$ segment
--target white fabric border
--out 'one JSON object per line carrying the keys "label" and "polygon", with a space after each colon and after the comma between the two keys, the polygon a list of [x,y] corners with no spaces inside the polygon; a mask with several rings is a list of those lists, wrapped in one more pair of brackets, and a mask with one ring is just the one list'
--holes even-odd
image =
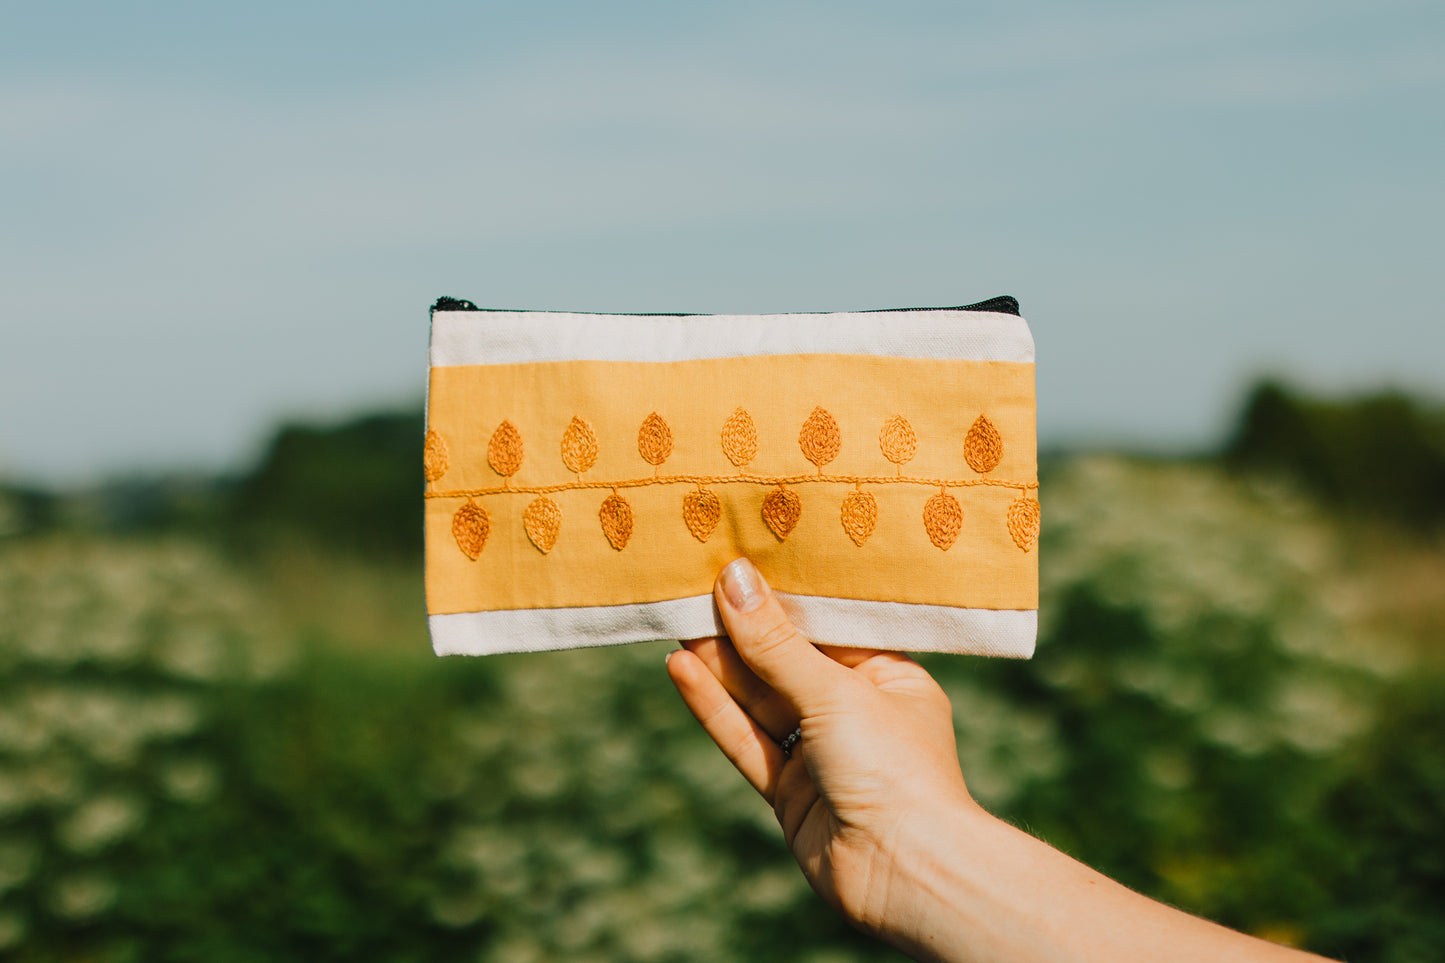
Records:
{"label": "white fabric border", "polygon": [[666,362],[755,355],[819,354],[858,354],[914,358],[1035,363],[1034,343],[1025,320],[1015,315],[989,312],[926,309],[914,311],[897,311],[771,315],[717,315],[661,316],[489,311],[441,311],[433,313],[430,358],[432,367],[576,360]]}
{"label": "white fabric border", "polygon": [[[624,644],[646,639],[683,639],[725,634],[711,594],[661,602],[595,607],[503,610],[428,616],[431,636],[436,655],[482,655],[542,651]],[[969,609],[933,605],[831,598],[776,593],[785,611],[804,634],[821,643],[1028,659],[1033,654],[1037,631],[1037,611]]]}

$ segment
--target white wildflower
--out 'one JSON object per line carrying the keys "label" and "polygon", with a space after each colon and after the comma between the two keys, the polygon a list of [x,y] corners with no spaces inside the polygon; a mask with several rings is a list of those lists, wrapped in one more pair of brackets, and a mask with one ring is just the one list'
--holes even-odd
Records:
{"label": "white wildflower", "polygon": [[215,765],[207,760],[196,758],[186,758],[167,763],[160,772],[161,784],[169,796],[177,801],[193,804],[201,804],[209,801],[215,797],[219,789],[220,775]]}
{"label": "white wildflower", "polygon": [[118,842],[140,826],[143,821],[143,810],[138,800],[131,796],[103,795],[91,799],[83,804],[60,826],[57,834],[60,842],[71,851],[83,855],[93,853]]}
{"label": "white wildflower", "polygon": [[56,883],[50,894],[50,907],[58,916],[74,921],[83,921],[91,919],[109,909],[114,902],[118,890],[115,881],[95,873],[67,876]]}

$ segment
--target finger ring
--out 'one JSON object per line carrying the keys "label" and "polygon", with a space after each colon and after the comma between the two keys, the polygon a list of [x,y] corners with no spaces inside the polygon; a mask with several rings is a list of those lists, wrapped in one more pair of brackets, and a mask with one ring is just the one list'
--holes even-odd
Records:
{"label": "finger ring", "polygon": [[788,735],[777,744],[785,757],[790,757],[793,750],[802,737],[802,729],[800,724]]}

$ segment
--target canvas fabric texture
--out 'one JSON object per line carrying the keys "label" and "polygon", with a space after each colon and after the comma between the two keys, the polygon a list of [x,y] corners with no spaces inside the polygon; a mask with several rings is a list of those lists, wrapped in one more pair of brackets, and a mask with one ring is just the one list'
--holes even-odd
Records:
{"label": "canvas fabric texture", "polygon": [[1006,310],[936,309],[776,315],[621,315],[457,309],[454,301],[433,311],[425,454],[426,593],[431,634],[436,653],[488,655],[723,634],[711,590],[720,568],[739,555],[753,559],[803,633],[825,644],[1016,657],[1032,655],[1037,629],[1037,482],[1033,339],[1023,318]]}

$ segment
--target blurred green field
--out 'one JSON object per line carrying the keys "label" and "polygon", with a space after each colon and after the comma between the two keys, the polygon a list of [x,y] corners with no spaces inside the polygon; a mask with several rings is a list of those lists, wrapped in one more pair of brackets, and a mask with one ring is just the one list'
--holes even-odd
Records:
{"label": "blurred green field", "polygon": [[[0,956],[19,961],[315,960],[840,961],[898,958],[855,934],[812,896],[781,844],[773,819],[689,718],[662,670],[666,644],[478,659],[434,659],[426,642],[419,562],[405,546],[345,547],[277,522],[262,542],[193,522],[144,528],[47,525],[0,540]],[[1216,463],[1072,456],[1053,460],[1043,476],[1042,623],[1038,657],[1027,663],[940,656],[924,660],[952,697],[964,772],[972,791],[989,808],[1141,891],[1248,931],[1353,960],[1436,959],[1445,943],[1445,750],[1445,550],[1439,537],[1334,507],[1298,486]]]}

